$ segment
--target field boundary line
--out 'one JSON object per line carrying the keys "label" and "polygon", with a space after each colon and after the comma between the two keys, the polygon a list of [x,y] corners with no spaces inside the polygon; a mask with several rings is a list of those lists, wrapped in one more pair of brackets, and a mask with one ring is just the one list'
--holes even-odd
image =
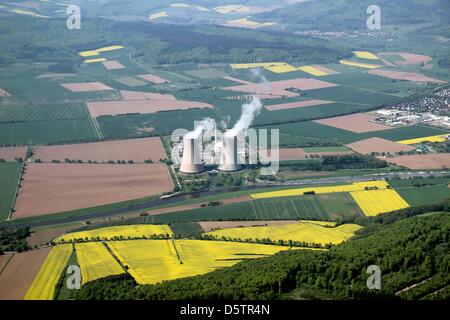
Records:
{"label": "field boundary line", "polygon": [[255,214],[255,218],[258,219],[257,213],[254,205],[253,200],[251,200],[251,202],[254,214]]}
{"label": "field boundary line", "polygon": [[299,218],[300,216],[300,215],[292,199],[290,199],[290,201],[292,205],[293,206],[296,213]]}
{"label": "field boundary line", "polygon": [[4,271],[12,259],[14,257],[15,253],[12,253],[10,257],[6,263],[0,271],[0,274]]}
{"label": "field boundary line", "polygon": [[128,270],[118,257],[115,255],[113,251],[109,246],[106,241],[102,241],[103,245],[105,246],[107,250],[111,255],[119,264],[126,274],[128,274]]}

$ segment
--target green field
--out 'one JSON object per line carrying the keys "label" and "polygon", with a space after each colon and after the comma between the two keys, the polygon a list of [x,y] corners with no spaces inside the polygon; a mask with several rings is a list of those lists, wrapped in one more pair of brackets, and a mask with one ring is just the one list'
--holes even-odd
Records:
{"label": "green field", "polygon": [[188,237],[197,234],[203,233],[203,230],[198,222],[182,222],[180,223],[175,223],[170,225],[170,227],[176,237],[177,236]]}
{"label": "green field", "polygon": [[441,129],[422,126],[413,126],[393,128],[393,129],[374,132],[360,133],[360,134],[320,124],[312,121],[306,122],[282,124],[279,125],[265,126],[265,128],[272,129],[280,129],[280,145],[285,146],[302,146],[304,143],[314,141],[318,142],[322,141],[335,142],[339,144],[348,144],[357,141],[374,137],[378,137],[393,141],[397,141],[402,140],[442,134],[447,132]]}
{"label": "green field", "polygon": [[336,220],[355,217],[363,215],[359,208],[349,195],[345,193],[337,194],[315,195],[307,195],[299,197],[289,197],[269,199],[253,200],[248,202],[232,204],[186,211],[154,216],[153,221],[157,223],[165,223],[189,221],[216,220],[279,220],[288,219],[297,220],[301,219],[306,220]]}
{"label": "green field", "polygon": [[85,105],[81,103],[63,103],[59,104],[37,105],[13,105],[2,107],[0,110],[0,123],[15,122],[42,121],[49,120],[85,119],[90,117]]}
{"label": "green field", "polygon": [[53,143],[87,141],[96,140],[97,138],[91,119],[77,119],[75,120],[34,121],[30,122],[4,123],[0,123],[0,144],[5,145],[24,144],[46,144]]}
{"label": "green field", "polygon": [[9,216],[10,211],[16,194],[17,186],[21,174],[22,164],[20,163],[0,163],[0,221],[6,220]]}
{"label": "green field", "polygon": [[[389,183],[392,187],[396,189],[399,194],[412,206],[438,203],[445,199],[450,199],[450,190],[449,186],[450,182],[450,178],[432,178],[428,179],[420,179],[398,180],[390,180]],[[419,187],[413,185],[418,184],[425,184]]]}
{"label": "green field", "polygon": [[[129,115],[119,116],[105,116],[97,118],[97,121],[105,138],[138,137],[153,135],[170,135],[174,129],[183,128],[190,130],[193,130],[193,124],[195,120],[203,119],[205,117],[216,118],[214,111],[207,109],[209,110],[194,110],[184,111],[162,112],[150,114]],[[154,131],[146,131],[150,128],[154,128]]]}

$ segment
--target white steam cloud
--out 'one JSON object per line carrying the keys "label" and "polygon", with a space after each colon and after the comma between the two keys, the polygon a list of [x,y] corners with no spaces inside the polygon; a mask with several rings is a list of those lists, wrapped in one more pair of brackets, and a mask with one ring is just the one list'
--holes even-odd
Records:
{"label": "white steam cloud", "polygon": [[252,77],[257,79],[259,83],[265,84],[269,84],[269,82],[266,77],[265,77],[263,73],[263,69],[261,68],[252,68],[254,69],[250,69],[250,73]]}
{"label": "white steam cloud", "polygon": [[252,102],[242,105],[242,112],[241,117],[236,123],[234,127],[226,132],[225,135],[227,137],[233,137],[238,135],[240,131],[245,131],[250,127],[254,120],[257,115],[261,112],[262,106],[261,100],[254,95],[251,101]]}
{"label": "white steam cloud", "polygon": [[198,123],[194,131],[192,131],[188,133],[184,136],[184,139],[196,139],[201,135],[203,131],[207,131],[215,129],[214,128],[215,122],[213,119],[209,118],[204,118],[203,120]]}

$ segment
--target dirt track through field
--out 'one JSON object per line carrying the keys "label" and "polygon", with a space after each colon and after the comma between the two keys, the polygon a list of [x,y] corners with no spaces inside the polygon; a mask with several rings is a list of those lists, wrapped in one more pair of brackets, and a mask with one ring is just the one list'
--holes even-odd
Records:
{"label": "dirt track through field", "polygon": [[[122,160],[126,161],[131,160],[136,163],[143,163],[150,158],[153,162],[157,162],[161,159],[166,159],[167,157],[165,150],[159,137],[149,137],[151,138],[134,139],[120,140],[68,145],[35,147],[33,159],[39,159],[44,162],[51,162],[55,160],[63,162],[67,159],[72,160],[81,160],[85,162],[91,161],[104,162]],[[1,157],[1,148],[0,150],[0,159]]]}
{"label": "dirt track through field", "polygon": [[41,266],[52,248],[45,248],[21,253],[16,253],[8,263],[4,269],[0,274],[0,300],[22,300],[28,289],[31,285]]}
{"label": "dirt track through field", "polygon": [[161,163],[151,164],[135,164],[131,165],[121,164],[112,165],[104,164],[78,164],[56,163],[29,163],[23,176],[24,180],[20,189],[12,219],[16,219],[69,211],[148,197],[173,190],[173,184],[167,166]]}

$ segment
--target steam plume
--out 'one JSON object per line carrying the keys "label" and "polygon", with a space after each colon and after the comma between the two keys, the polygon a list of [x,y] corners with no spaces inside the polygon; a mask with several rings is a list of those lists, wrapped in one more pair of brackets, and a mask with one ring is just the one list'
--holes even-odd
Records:
{"label": "steam plume", "polygon": [[251,102],[243,105],[242,110],[241,118],[237,121],[234,127],[226,132],[225,135],[228,137],[233,137],[238,135],[240,131],[244,131],[248,129],[254,120],[255,117],[261,112],[262,106],[261,100],[257,97],[253,95]]}
{"label": "steam plume", "polygon": [[197,126],[194,131],[192,131],[188,133],[184,136],[184,139],[196,139],[201,135],[203,131],[206,131],[214,129],[214,120],[210,118],[204,118]]}

